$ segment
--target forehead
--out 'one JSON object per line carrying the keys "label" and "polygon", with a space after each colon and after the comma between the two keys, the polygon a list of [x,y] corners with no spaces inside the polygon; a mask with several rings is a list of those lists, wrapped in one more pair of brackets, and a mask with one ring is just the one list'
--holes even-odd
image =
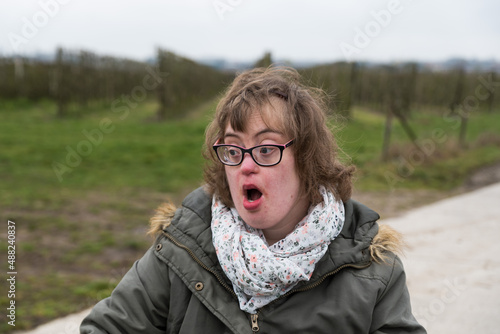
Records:
{"label": "forehead", "polygon": [[286,111],[287,111],[285,103],[280,98],[271,98],[268,102],[260,105],[230,111],[229,116],[224,128],[224,133],[230,129],[233,131],[247,133],[267,129],[278,133],[285,134],[289,132],[285,124]]}
{"label": "forehead", "polygon": [[241,136],[245,137],[256,138],[260,138],[263,136],[270,136],[278,140],[282,140],[285,136],[278,126],[264,122],[262,118],[258,112],[254,112],[248,119],[246,126],[244,131],[239,131],[232,128],[231,123],[226,126],[224,137],[226,138],[231,137],[235,137],[240,138]]}

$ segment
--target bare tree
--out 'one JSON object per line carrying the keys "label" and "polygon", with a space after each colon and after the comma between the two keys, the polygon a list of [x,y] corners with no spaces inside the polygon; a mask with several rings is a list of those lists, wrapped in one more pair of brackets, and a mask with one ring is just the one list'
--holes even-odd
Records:
{"label": "bare tree", "polygon": [[460,118],[459,143],[460,147],[464,148],[466,145],[466,135],[468,119],[468,114],[464,113],[462,109],[458,114],[456,109],[463,108],[462,103],[464,99],[465,81],[465,74],[464,67],[460,66],[456,71],[457,77],[455,85],[454,95],[452,100],[449,105],[450,110],[453,115],[458,115]]}
{"label": "bare tree", "polygon": [[68,71],[68,67],[65,63],[64,55],[64,51],[62,48],[58,48],[56,52],[55,71],[54,79],[56,83],[54,83],[57,105],[57,116],[61,118],[66,117],[68,112],[67,107],[70,97],[70,92],[69,81],[67,78],[69,74]]}
{"label": "bare tree", "polygon": [[[489,94],[486,100],[487,105],[487,109],[489,113],[492,113],[493,109],[493,106],[495,98],[495,90],[489,90]],[[490,74],[492,82],[496,82],[496,73],[495,71],[491,71]]]}
{"label": "bare tree", "polygon": [[254,65],[254,67],[262,67],[266,68],[270,66],[272,63],[272,57],[270,52],[266,52],[262,58],[257,61]]}
{"label": "bare tree", "polygon": [[389,151],[392,128],[392,121],[393,117],[397,118],[403,129],[415,148],[420,151],[423,151],[418,142],[418,137],[408,121],[411,103],[413,99],[416,76],[416,67],[413,66],[397,67],[392,66],[387,68],[388,74],[385,98],[386,110],[386,118],[382,151],[382,160],[386,161],[389,157]]}

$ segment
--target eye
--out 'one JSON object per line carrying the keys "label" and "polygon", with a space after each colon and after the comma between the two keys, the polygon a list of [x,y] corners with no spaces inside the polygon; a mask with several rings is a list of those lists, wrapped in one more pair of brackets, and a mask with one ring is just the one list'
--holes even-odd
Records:
{"label": "eye", "polygon": [[224,147],[224,152],[223,157],[224,155],[224,160],[229,162],[229,161],[234,163],[238,162],[239,159],[241,159],[241,152],[238,148],[230,147]]}
{"label": "eye", "polygon": [[231,148],[230,147],[227,151],[228,154],[233,157],[235,156],[239,156],[240,155],[240,151],[237,149]]}
{"label": "eye", "polygon": [[260,147],[259,150],[259,154],[264,155],[269,155],[273,153],[277,149],[274,147],[270,146],[266,146],[264,147]]}

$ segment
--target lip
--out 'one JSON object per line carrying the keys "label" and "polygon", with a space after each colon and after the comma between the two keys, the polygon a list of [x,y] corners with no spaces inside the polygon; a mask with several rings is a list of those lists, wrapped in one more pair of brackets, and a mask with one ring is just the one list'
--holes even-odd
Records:
{"label": "lip", "polygon": [[[242,195],[243,199],[243,206],[246,210],[250,211],[254,211],[258,209],[262,203],[263,196],[264,196],[260,188],[252,184],[245,184],[243,187]],[[257,189],[262,195],[260,198],[254,201],[250,202],[247,197],[246,191],[250,189]]]}

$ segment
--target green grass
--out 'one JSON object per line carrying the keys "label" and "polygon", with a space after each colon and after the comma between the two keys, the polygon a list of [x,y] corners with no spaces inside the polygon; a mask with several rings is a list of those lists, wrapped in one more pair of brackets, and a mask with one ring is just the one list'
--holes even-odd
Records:
{"label": "green grass", "polygon": [[[13,219],[17,225],[18,305],[17,330],[31,327],[54,318],[89,307],[109,294],[134,261],[142,255],[152,242],[146,235],[147,222],[155,207],[168,197],[178,204],[185,194],[202,183],[202,168],[204,163],[201,153],[208,117],[216,106],[210,101],[182,119],[161,123],[155,121],[156,103],[147,102],[134,109],[123,119],[109,107],[102,106],[74,118],[57,119],[56,107],[51,101],[0,101],[0,209],[2,220]],[[444,110],[414,110],[411,122],[421,142],[435,145],[423,159],[411,162],[413,148],[399,125],[395,120],[390,161],[381,163],[380,156],[384,126],[384,116],[359,107],[353,111],[353,120],[340,126],[337,136],[340,145],[357,167],[356,189],[389,191],[395,188],[420,189],[449,189],[459,186],[470,172],[481,166],[500,160],[500,113],[478,113],[471,116],[468,132],[468,149],[462,150],[457,147],[457,130],[443,118]],[[91,146],[91,153],[81,156],[81,161],[68,167],[67,160],[67,146],[78,151],[88,140],[81,131],[97,131],[103,119],[110,119],[113,129],[102,134],[102,142]],[[58,177],[53,167],[54,161],[69,168]],[[12,330],[7,324],[0,324],[0,333]],[[6,255],[7,244],[2,236],[0,247]],[[0,298],[0,307],[4,307],[8,301],[3,294]]]}
{"label": "green grass", "polygon": [[467,135],[467,149],[460,149],[458,142],[458,130],[455,125],[444,117],[446,110],[421,111],[417,110],[413,111],[410,123],[418,137],[417,141],[423,149],[423,153],[413,146],[397,120],[393,120],[393,131],[391,139],[391,160],[382,163],[381,152],[385,118],[383,114],[378,114],[362,108],[355,108],[353,120],[343,126],[337,135],[339,144],[358,168],[356,187],[362,190],[390,190],[398,188],[417,189],[424,188],[429,189],[448,190],[461,185],[469,174],[479,167],[500,161],[500,113],[489,113],[479,112],[470,116]]}
{"label": "green grass", "polygon": [[[0,106],[0,177],[1,181],[0,208],[3,220],[12,218],[18,225],[18,241],[19,289],[24,292],[17,297],[19,308],[16,329],[28,328],[52,318],[95,304],[102,296],[92,284],[87,287],[90,297],[80,300],[71,295],[71,291],[108,274],[111,267],[118,270],[121,277],[134,261],[139,258],[150,245],[151,239],[146,236],[147,222],[156,206],[169,197],[179,203],[181,194],[200,185],[202,181],[202,168],[201,145],[207,120],[205,116],[194,119],[189,117],[166,123],[155,122],[156,103],[146,103],[130,112],[129,116],[122,120],[110,109],[104,108],[77,118],[57,119],[54,104],[48,101],[29,103],[25,101],[1,101]],[[91,146],[85,143],[88,139],[81,131],[96,131],[105,117],[112,121],[113,130],[102,134],[102,140]],[[80,163],[69,166],[66,159],[68,146],[77,151],[79,146],[86,145],[92,149],[90,155],[81,155]],[[55,161],[70,168],[58,176],[53,167]],[[0,333],[12,329],[7,324],[0,324]],[[213,103],[204,109],[203,115],[210,113]],[[1,308],[9,300],[1,298]],[[79,279],[73,277],[73,272],[80,272]],[[2,237],[1,250],[7,248]],[[39,278],[39,284],[32,283]]]}
{"label": "green grass", "polygon": [[[4,187],[10,191],[1,193],[0,201],[6,205],[26,208],[35,205],[56,209],[67,196],[68,192],[73,193],[93,189],[109,191],[121,191],[125,188],[133,189],[142,188],[165,192],[175,192],[184,187],[200,182],[203,160],[200,154],[206,121],[204,119],[177,121],[169,123],[158,123],[148,119],[148,109],[144,110],[141,119],[136,114],[123,121],[104,110],[98,116],[95,112],[88,118],[63,120],[55,119],[54,106],[42,104],[23,111],[3,109],[0,139],[2,146],[0,153],[0,175],[5,182]],[[110,119],[112,128],[109,133],[103,133],[98,127],[102,119]],[[82,132],[91,130],[98,140],[93,145]],[[54,168],[53,163],[60,167]]]}

